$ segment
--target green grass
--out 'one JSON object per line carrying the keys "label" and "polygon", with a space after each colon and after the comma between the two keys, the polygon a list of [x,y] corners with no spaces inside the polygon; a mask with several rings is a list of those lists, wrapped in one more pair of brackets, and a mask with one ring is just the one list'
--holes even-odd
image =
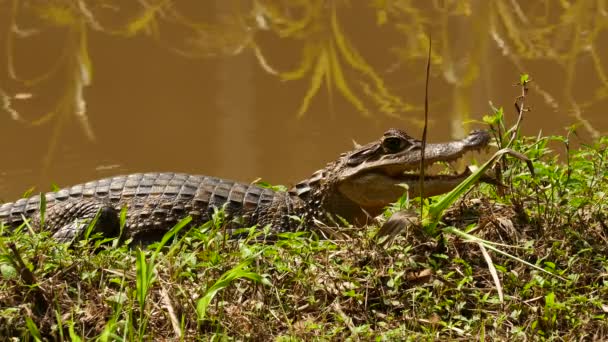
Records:
{"label": "green grass", "polygon": [[[108,243],[94,235],[70,246],[53,241],[47,232],[29,235],[27,227],[13,231],[3,230],[0,237],[0,336],[13,336],[28,340],[50,339],[65,340],[188,340],[234,337],[238,339],[282,340],[305,339],[447,340],[522,339],[526,337],[555,340],[608,339],[608,200],[608,138],[570,152],[560,160],[548,146],[570,146],[567,136],[511,138],[516,130],[497,129],[500,148],[504,137],[510,147],[532,160],[535,176],[522,161],[502,155],[500,176],[506,187],[501,190],[489,185],[468,185],[436,199],[424,209],[422,226],[414,226],[385,246],[376,243],[377,226],[349,229],[349,237],[343,240],[320,240],[314,232],[283,233],[274,244],[255,243],[264,229],[253,230],[248,238],[229,242],[223,237],[221,211],[206,225],[175,237],[187,222],[180,222],[161,242],[143,250],[116,243]],[[386,216],[411,204],[406,196],[386,212]]]}

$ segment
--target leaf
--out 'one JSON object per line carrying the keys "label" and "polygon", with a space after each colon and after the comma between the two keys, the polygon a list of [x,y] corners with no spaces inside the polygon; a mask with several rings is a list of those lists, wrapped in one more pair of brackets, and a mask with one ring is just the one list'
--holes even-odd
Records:
{"label": "leaf", "polygon": [[489,160],[451,191],[448,193],[442,196],[440,200],[429,207],[429,214],[424,223],[428,230],[432,232],[435,228],[439,221],[443,212],[459,198],[485,174],[486,170],[503,155],[508,154],[526,162],[526,163],[531,174],[534,175],[534,168],[531,160],[524,155],[507,148],[505,148],[496,152]]}
{"label": "leaf", "polygon": [[555,296],[554,292],[549,292],[545,297],[545,307],[547,308],[551,308],[555,306]]}
{"label": "leaf", "polygon": [[82,341],[81,337],[77,334],[74,328],[75,324],[74,320],[72,319],[69,323],[68,329],[68,333],[70,338],[70,341],[74,342],[78,342]]}
{"label": "leaf", "polygon": [[24,194],[20,197],[24,198],[28,198],[31,197],[34,191],[35,191],[35,187],[32,187],[28,189],[23,193]]}
{"label": "leaf", "polygon": [[199,320],[203,320],[206,315],[206,311],[209,305],[219,291],[229,286],[234,280],[241,279],[248,279],[266,285],[272,285],[267,279],[256,273],[244,269],[252,262],[252,258],[248,258],[248,259],[235,266],[235,267],[225,273],[208,289],[203,297],[198,300],[197,305],[197,312]]}
{"label": "leaf", "polygon": [[272,190],[276,192],[284,192],[288,191],[288,188],[286,186],[282,185],[273,185],[269,183],[264,181],[258,180],[253,183],[263,188],[271,189]]}
{"label": "leaf", "polygon": [[143,311],[145,308],[145,300],[147,296],[149,289],[151,285],[155,280],[154,273],[154,265],[146,263],[145,253],[139,248],[136,253],[136,297],[138,301],[141,310]]}
{"label": "leaf", "polygon": [[25,319],[27,328],[32,337],[37,341],[42,341],[42,337],[36,325],[33,321],[29,316],[26,316]]}
{"label": "leaf", "polygon": [[458,236],[466,241],[470,242],[483,243],[484,247],[491,250],[524,264],[539,271],[557,278],[561,280],[566,281],[563,277],[552,273],[540,267],[508,253],[497,248],[492,245],[497,245],[499,244],[490,241],[484,240],[480,238],[462,231],[453,227],[448,227],[443,229],[443,232],[453,234]]}
{"label": "leaf", "polygon": [[162,247],[164,247],[167,242],[192,221],[192,216],[187,216],[174,225],[172,229],[164,235],[160,242],[157,245],[156,249],[153,254],[151,259],[151,263],[155,263],[154,262]]}
{"label": "leaf", "polygon": [[0,264],[0,276],[6,280],[12,279],[16,279],[17,277],[17,272],[14,266],[13,265],[3,264],[4,263]]}
{"label": "leaf", "polygon": [[97,212],[94,218],[90,221],[85,230],[83,239],[86,240],[88,240],[90,236],[91,233],[95,227],[98,221],[100,216],[103,209],[103,207],[100,207],[97,211]]}
{"label": "leaf", "polygon": [[484,246],[483,242],[478,242],[478,245],[487,264],[491,275],[496,286],[496,288],[499,298],[499,299],[502,304],[504,301],[504,297],[501,284],[497,272],[490,255],[489,254]]}

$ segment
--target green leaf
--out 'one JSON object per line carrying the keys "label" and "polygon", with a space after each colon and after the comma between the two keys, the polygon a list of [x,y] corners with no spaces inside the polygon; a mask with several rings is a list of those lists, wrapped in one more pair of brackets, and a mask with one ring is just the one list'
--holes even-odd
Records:
{"label": "green leaf", "polygon": [[119,214],[119,233],[118,237],[114,240],[112,244],[113,248],[116,248],[121,241],[126,223],[127,216],[128,210],[127,206],[124,206],[121,210]]}
{"label": "green leaf", "polygon": [[289,189],[286,186],[282,185],[273,185],[269,183],[264,181],[259,180],[255,182],[255,184],[263,188],[271,189],[272,190],[276,192],[285,192]]}
{"label": "green leaf", "polygon": [[550,308],[555,306],[555,296],[554,292],[549,292],[545,297],[545,307]]}
{"label": "green leaf", "polygon": [[523,155],[510,149],[505,148],[498,151],[486,162],[450,192],[442,196],[440,200],[429,207],[429,214],[424,223],[425,228],[432,233],[439,222],[441,218],[442,213],[458,199],[463,196],[465,192],[479,180],[491,166],[495,162],[504,154],[509,154],[525,161],[529,169],[530,173],[534,174],[533,166],[531,161]]}
{"label": "green leaf", "polygon": [[29,316],[26,316],[25,319],[27,328],[32,337],[37,341],[42,341],[42,337],[36,325],[33,321]]}
{"label": "green leaf", "polygon": [[164,235],[159,244],[157,244],[156,249],[153,254],[151,259],[151,263],[153,263],[160,251],[166,244],[168,241],[176,235],[186,226],[192,221],[192,216],[187,216],[174,225],[172,229]]}
{"label": "green leaf", "polygon": [[150,265],[146,262],[145,253],[140,249],[138,249],[136,255],[136,296],[141,310],[143,311],[145,308],[145,302],[149,289],[154,281],[155,280],[154,271],[154,264]]}
{"label": "green leaf", "polygon": [[81,337],[77,334],[74,328],[75,324],[74,325],[74,320],[69,321],[68,332],[70,339],[70,341],[74,342],[78,342],[82,341]]}
{"label": "green leaf", "polygon": [[4,264],[0,264],[0,274],[2,278],[7,280],[10,279],[16,279],[17,277],[17,273],[16,269],[12,265]]}
{"label": "green leaf", "polygon": [[219,291],[229,286],[234,280],[241,279],[248,279],[266,285],[271,285],[271,283],[265,278],[258,274],[244,269],[252,262],[252,258],[248,258],[248,259],[235,266],[235,267],[225,273],[206,291],[205,295],[198,300],[197,305],[197,312],[199,320],[203,320],[206,315],[206,310],[213,299]]}
{"label": "green leaf", "polygon": [[27,198],[31,197],[34,191],[35,191],[35,187],[32,187],[28,189],[23,193],[22,198]]}
{"label": "green leaf", "polygon": [[98,221],[101,214],[101,212],[103,208],[99,208],[94,218],[90,221],[85,230],[83,240],[85,240],[85,241],[89,239],[91,233],[95,227]]}

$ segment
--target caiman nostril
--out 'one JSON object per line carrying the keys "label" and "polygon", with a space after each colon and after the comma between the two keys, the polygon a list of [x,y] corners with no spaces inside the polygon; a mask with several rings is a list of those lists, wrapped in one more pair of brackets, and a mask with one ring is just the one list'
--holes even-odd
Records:
{"label": "caiman nostril", "polygon": [[480,148],[488,144],[491,138],[489,132],[482,130],[474,130],[463,140],[466,146]]}

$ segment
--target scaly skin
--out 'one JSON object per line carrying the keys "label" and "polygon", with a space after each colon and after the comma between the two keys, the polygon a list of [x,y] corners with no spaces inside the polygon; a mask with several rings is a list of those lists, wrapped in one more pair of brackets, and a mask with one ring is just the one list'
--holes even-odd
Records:
{"label": "scaly skin", "polygon": [[[175,173],[146,173],[102,179],[45,194],[46,200],[45,227],[55,232],[54,237],[63,241],[68,241],[77,236],[86,225],[86,220],[93,218],[102,209],[102,216],[98,220],[97,230],[111,235],[119,233],[118,213],[125,205],[128,209],[125,230],[125,237],[143,241],[153,241],[158,239],[180,220],[189,215],[193,218],[192,225],[199,225],[211,219],[214,209],[225,205],[225,212],[228,218],[242,218],[242,226],[271,224],[282,229],[294,228],[295,223],[290,223],[286,216],[302,214],[292,206],[301,202],[284,193],[279,193],[253,185],[210,177]],[[0,219],[9,225],[13,226],[23,223],[22,214],[34,218],[33,226],[38,228],[40,197],[35,196],[0,206]],[[85,222],[74,224],[75,218]]]}
{"label": "scaly skin", "polygon": [[[412,190],[411,196],[417,195],[418,176],[407,172],[416,171],[420,165],[421,142],[396,129],[390,129],[378,140],[344,154],[311,177],[298,183],[289,192],[276,192],[259,186],[211,177],[176,173],[151,173],[120,176],[93,181],[45,194],[46,208],[44,228],[52,231],[55,238],[62,241],[69,241],[82,235],[88,221],[100,213],[95,230],[114,237],[119,231],[119,212],[123,207],[127,207],[127,217],[122,238],[132,238],[136,241],[147,242],[158,240],[177,222],[188,215],[192,217],[192,227],[210,220],[213,211],[224,206],[230,232],[233,228],[271,225],[271,232],[292,231],[302,227],[310,227],[314,221],[326,221],[328,216],[337,215],[350,222],[362,223],[367,213],[375,215],[385,206],[397,200],[405,190],[397,184],[408,184]],[[425,166],[440,161],[454,161],[468,151],[480,149],[486,146],[490,138],[487,132],[476,131],[464,139],[441,144],[427,144],[425,152]],[[33,229],[40,229],[40,195],[0,205],[0,222],[12,227],[23,224],[23,217],[30,218]],[[459,175],[425,176],[425,197],[448,192],[468,176],[467,172]]]}

